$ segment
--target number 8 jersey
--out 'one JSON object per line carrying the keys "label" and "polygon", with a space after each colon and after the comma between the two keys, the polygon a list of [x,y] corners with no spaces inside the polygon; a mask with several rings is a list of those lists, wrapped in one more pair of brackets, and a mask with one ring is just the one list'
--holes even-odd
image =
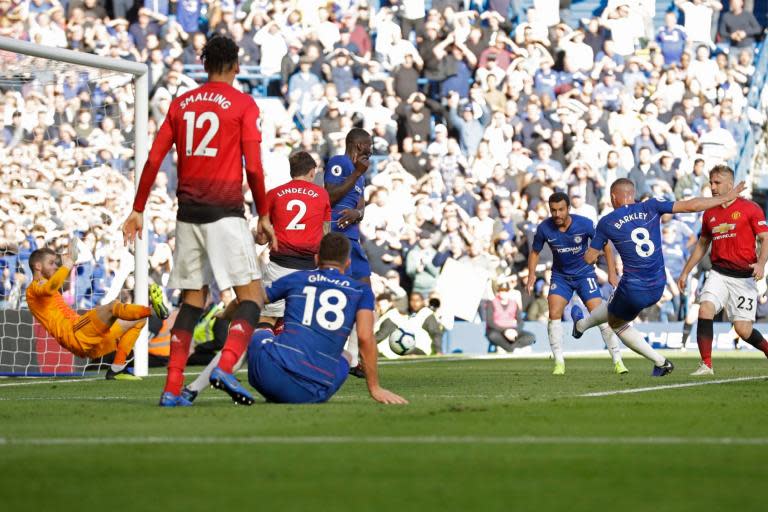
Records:
{"label": "number 8 jersey", "polygon": [[665,267],[661,244],[660,221],[663,214],[672,213],[674,202],[651,199],[644,202],[625,205],[604,216],[599,221],[596,228],[596,235],[589,246],[601,251],[609,240],[613,243],[623,262],[622,285],[634,288],[657,288],[664,285],[666,281]]}
{"label": "number 8 jersey", "polygon": [[358,309],[374,310],[374,298],[370,286],[351,279],[335,269],[322,269],[296,272],[279,279],[265,290],[270,302],[286,299],[285,329],[275,341],[275,350],[286,367],[294,373],[313,380],[321,380],[335,375],[338,361],[349,334],[354,326]]}

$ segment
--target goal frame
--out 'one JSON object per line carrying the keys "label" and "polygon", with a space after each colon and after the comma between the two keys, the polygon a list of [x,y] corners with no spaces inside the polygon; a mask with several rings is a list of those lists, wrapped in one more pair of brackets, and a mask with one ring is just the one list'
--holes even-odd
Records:
{"label": "goal frame", "polygon": [[[0,50],[81,66],[107,70],[131,75],[134,83],[135,98],[134,103],[134,142],[134,185],[137,190],[143,168],[148,156],[148,106],[149,96],[148,69],[146,64],[120,59],[116,59],[65,49],[40,45],[29,42],[6,37],[0,37]],[[134,291],[134,303],[148,306],[148,257],[147,228],[145,223],[140,237],[135,242],[134,255],[135,259],[134,276],[135,280]],[[148,376],[148,327],[145,325],[134,347],[134,371],[137,376]]]}

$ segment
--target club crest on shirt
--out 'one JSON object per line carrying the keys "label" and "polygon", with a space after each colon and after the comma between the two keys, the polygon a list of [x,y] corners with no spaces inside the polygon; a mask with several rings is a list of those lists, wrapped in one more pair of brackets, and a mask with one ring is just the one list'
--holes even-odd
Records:
{"label": "club crest on shirt", "polygon": [[737,211],[731,214],[731,218],[734,220],[738,220],[741,216],[741,212]]}
{"label": "club crest on shirt", "polygon": [[576,243],[580,243],[582,242],[582,238],[581,236],[578,236],[574,237],[574,242]]}

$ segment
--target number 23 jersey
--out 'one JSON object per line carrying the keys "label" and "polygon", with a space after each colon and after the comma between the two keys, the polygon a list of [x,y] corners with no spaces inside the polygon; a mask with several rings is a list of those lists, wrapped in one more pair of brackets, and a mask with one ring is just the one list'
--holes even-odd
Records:
{"label": "number 23 jersey", "polygon": [[661,215],[673,212],[674,202],[652,199],[646,201],[622,206],[600,219],[596,228],[596,235],[589,246],[601,251],[609,240],[613,243],[622,260],[623,266],[622,284],[636,288],[658,288],[666,283],[666,275],[662,247],[660,228]]}

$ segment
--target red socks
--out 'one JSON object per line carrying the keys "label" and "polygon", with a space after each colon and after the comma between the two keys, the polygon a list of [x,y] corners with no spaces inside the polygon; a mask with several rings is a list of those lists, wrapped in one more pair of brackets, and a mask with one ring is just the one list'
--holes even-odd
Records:
{"label": "red socks", "polygon": [[234,321],[230,324],[229,333],[222,351],[222,356],[218,366],[220,369],[228,373],[232,373],[234,366],[247,349],[254,327],[246,319],[239,319]]}
{"label": "red socks", "polygon": [[713,320],[699,319],[697,323],[697,342],[702,361],[709,367],[712,367],[711,357],[713,340]]}

